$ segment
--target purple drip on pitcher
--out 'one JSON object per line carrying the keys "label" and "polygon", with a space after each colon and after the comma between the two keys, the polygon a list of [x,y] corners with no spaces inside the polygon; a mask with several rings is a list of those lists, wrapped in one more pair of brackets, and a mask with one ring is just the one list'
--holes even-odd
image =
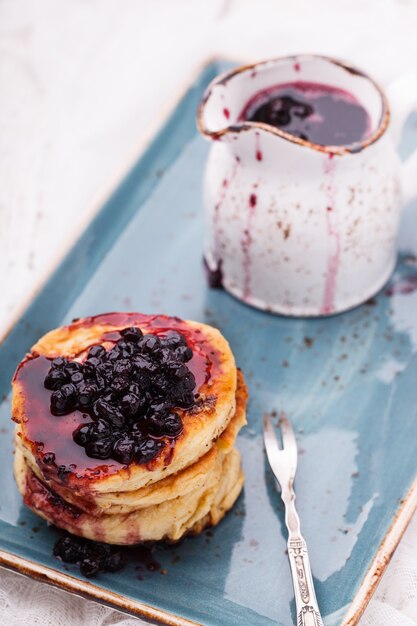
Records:
{"label": "purple drip on pitcher", "polygon": [[340,262],[340,234],[335,225],[335,220],[334,211],[335,207],[334,190],[334,173],[336,165],[334,154],[328,154],[324,163],[324,174],[327,178],[327,198],[326,215],[327,233],[331,249],[328,256],[323,301],[321,312],[323,314],[331,314],[335,308],[334,302],[337,279]]}
{"label": "purple drip on pitcher", "polygon": [[247,301],[250,297],[250,273],[251,259],[250,250],[252,242],[252,238],[251,234],[253,217],[257,206],[257,196],[255,193],[251,193],[248,200],[248,215],[246,227],[244,231],[244,236],[242,240],[243,264],[243,300]]}
{"label": "purple drip on pitcher", "polygon": [[257,131],[256,130],[255,137],[255,157],[257,161],[262,161],[263,159],[263,154],[260,148],[260,133]]}

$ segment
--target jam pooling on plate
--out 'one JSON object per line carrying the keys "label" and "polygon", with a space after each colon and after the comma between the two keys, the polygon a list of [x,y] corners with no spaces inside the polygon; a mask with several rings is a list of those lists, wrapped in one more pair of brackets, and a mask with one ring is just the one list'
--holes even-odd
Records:
{"label": "jam pooling on plate", "polygon": [[[203,384],[209,384],[212,366],[217,364],[216,356],[199,329],[195,329],[178,319],[161,316],[143,316],[136,314],[110,314],[86,319],[71,325],[70,329],[100,325],[104,325],[101,337],[91,344],[77,359],[83,366],[89,362],[86,369],[103,369],[99,357],[109,355],[113,349],[116,353],[117,372],[127,366],[124,351],[131,350],[125,345],[127,338],[142,340],[148,351],[140,365],[150,366],[162,384],[165,368],[162,361],[170,368],[183,371],[176,384],[175,403],[160,389],[159,399],[164,401],[156,404],[157,396],[151,388],[148,398],[148,409],[139,415],[141,424],[136,426],[139,450],[128,445],[129,432],[134,424],[130,418],[125,425],[116,422],[120,417],[118,407],[115,412],[109,405],[98,406],[97,416],[91,404],[84,407],[79,405],[80,393],[75,403],[72,388],[68,389],[70,399],[68,406],[59,393],[50,411],[52,395],[59,389],[45,389],[44,380],[49,387],[64,383],[74,385],[74,381],[61,380],[59,373],[51,374],[75,361],[56,359],[53,367],[53,359],[40,355],[33,354],[19,366],[15,376],[25,398],[25,414],[24,435],[31,443],[41,463],[44,474],[64,478],[95,478],[103,474],[112,473],[131,460],[140,463],[147,463],[161,452],[167,457],[172,457],[172,447],[182,428],[181,420],[174,408],[188,408],[193,402],[198,404],[198,391]],[[105,450],[106,444],[99,443],[96,456],[93,445],[88,450],[93,458],[100,458],[100,462],[94,461],[86,455],[86,444],[97,444],[101,437],[122,441],[118,444],[116,454]],[[141,337],[141,330],[111,328],[122,323],[141,324],[141,328],[149,332]],[[115,392],[120,401],[131,393],[136,396],[135,390],[123,390],[123,386]],[[77,374],[84,371],[76,365],[70,377],[75,375],[75,384],[83,388],[84,381],[78,379]],[[174,350],[180,351],[188,361],[181,362],[171,357]],[[126,398],[122,417],[129,412],[128,401],[136,402],[136,397]],[[122,382],[119,376],[112,375],[111,382],[117,385]],[[149,359],[149,348],[152,343],[155,359]],[[117,404],[112,397],[102,399],[112,405]],[[138,362],[142,356],[139,351],[132,347]],[[93,428],[93,437],[85,438]],[[170,354],[166,347],[170,344],[172,349]],[[180,378],[190,389],[186,390]],[[129,381],[129,387],[138,383]],[[108,429],[115,433],[114,439]],[[107,367],[105,358],[103,370]],[[170,433],[165,432],[166,427],[170,429]]]}
{"label": "jam pooling on plate", "polygon": [[76,564],[79,565],[81,573],[87,577],[92,577],[101,572],[116,572],[123,568],[124,564],[124,556],[120,547],[92,541],[86,539],[65,534],[55,543],[53,551],[54,556],[66,563]]}
{"label": "jam pooling on plate", "polygon": [[341,146],[363,141],[371,134],[371,122],[368,112],[352,94],[344,90],[328,85],[316,83],[299,81],[291,83],[280,84],[261,91],[254,95],[246,105],[240,116],[241,120],[265,123],[280,129],[298,138],[323,146]]}
{"label": "jam pooling on plate", "polygon": [[93,541],[65,533],[56,542],[53,549],[53,555],[64,563],[77,564],[82,574],[87,577],[93,577],[102,572],[117,572],[129,563],[135,564],[134,569],[139,572],[136,577],[140,580],[144,579],[142,572],[157,572],[166,573],[165,569],[161,568],[161,564],[155,559],[153,553],[155,546],[143,544],[129,547],[113,545]]}

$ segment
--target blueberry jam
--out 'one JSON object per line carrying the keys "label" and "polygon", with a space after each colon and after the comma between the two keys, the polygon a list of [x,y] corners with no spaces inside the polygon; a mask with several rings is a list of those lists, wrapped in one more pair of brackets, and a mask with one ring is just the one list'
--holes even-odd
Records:
{"label": "blueberry jam", "polygon": [[138,573],[136,578],[143,581],[145,572],[156,572],[167,573],[165,569],[161,569],[161,565],[154,557],[155,543],[150,543],[125,546],[115,546],[78,537],[63,531],[60,538],[56,542],[53,548],[53,555],[64,563],[75,564],[79,567],[81,573],[87,577],[94,577],[103,572],[116,572],[130,564],[134,564],[134,568]]}
{"label": "blueberry jam", "polygon": [[[188,409],[195,403],[196,378],[186,364],[192,359],[193,353],[183,334],[173,331],[163,337],[150,333],[144,335],[138,327],[129,327],[120,331],[120,337],[110,350],[99,344],[91,347],[84,363],[59,357],[50,362],[50,367],[44,379],[44,387],[52,392],[50,398],[51,413],[56,416],[64,416],[76,411],[82,412],[85,421],[73,430],[73,442],[83,447],[88,457],[102,460],[111,458],[122,464],[128,464],[133,461],[144,463],[151,461],[164,446],[163,437],[176,438],[182,432],[182,419],[175,409]],[[44,454],[44,464],[55,460]]]}
{"label": "blueberry jam", "polygon": [[107,544],[92,541],[66,534],[59,539],[55,544],[53,551],[54,556],[66,563],[75,564],[79,565],[80,571],[85,577],[93,577],[102,572],[116,572],[123,568],[124,564],[124,558],[121,549],[115,547]]}
{"label": "blueberry jam", "polygon": [[240,116],[241,120],[265,123],[283,130],[296,137],[323,146],[336,146],[347,145],[364,140],[370,135],[371,127],[371,121],[368,112],[352,94],[344,90],[323,84],[297,81],[299,82],[280,84],[258,92],[246,105]]}

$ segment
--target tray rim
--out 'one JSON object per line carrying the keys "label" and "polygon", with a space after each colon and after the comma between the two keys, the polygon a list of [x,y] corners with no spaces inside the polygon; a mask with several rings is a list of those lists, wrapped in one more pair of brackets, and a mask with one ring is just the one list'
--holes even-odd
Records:
{"label": "tray rim", "polygon": [[385,571],[405,531],[417,509],[417,475],[406,495],[401,501],[390,527],[381,542],[368,570],[363,578],[358,590],[350,605],[349,605],[346,613],[340,626],[355,626],[363,614]]}
{"label": "tray rim", "polygon": [[[52,258],[45,272],[41,275],[18,308],[0,336],[0,347],[49,281],[108,200],[124,181],[125,177],[151,146],[189,90],[202,74],[212,66],[222,63],[231,63],[242,64],[242,57],[224,56],[217,54],[207,57],[196,65],[168,105],[164,107],[157,119],[125,159],[123,165],[119,166],[105,190],[100,191],[90,207],[81,217],[77,228],[64,242],[59,253]],[[0,566],[86,599],[100,603],[128,614],[146,619],[151,623],[162,624],[166,626],[205,626],[200,623],[108,590],[86,580],[82,580],[8,551],[0,548]],[[356,626],[364,612],[417,508],[417,474],[405,497],[401,500],[390,527],[380,543],[369,567],[365,574],[351,603],[342,609],[345,613],[339,626]]]}

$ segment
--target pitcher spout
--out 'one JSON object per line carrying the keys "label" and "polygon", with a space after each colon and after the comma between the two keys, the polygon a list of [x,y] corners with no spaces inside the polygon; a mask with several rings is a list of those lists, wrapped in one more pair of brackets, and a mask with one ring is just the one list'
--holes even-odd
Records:
{"label": "pitcher spout", "polygon": [[197,125],[200,133],[208,139],[213,141],[226,140],[239,131],[242,124],[239,120],[240,109],[237,96],[233,97],[233,86],[230,82],[230,72],[219,77],[209,85],[199,105],[197,113]]}
{"label": "pitcher spout", "polygon": [[[342,155],[355,153],[371,145],[383,135],[389,123],[389,110],[387,101],[383,92],[375,82],[359,70],[341,61],[313,55],[298,55],[298,56],[275,59],[234,69],[221,75],[209,85],[198,109],[197,120],[199,131],[208,139],[216,141],[226,141],[235,140],[242,131],[257,131],[262,134],[268,134],[271,139],[280,138],[299,146],[319,152]],[[369,118],[369,126],[360,138],[344,142],[314,141],[301,132],[297,134],[286,129],[284,124],[280,126],[259,121],[247,115],[249,105],[256,97],[277,87],[300,85],[305,89],[310,85],[308,78],[312,75],[322,78],[330,81],[336,91],[345,96],[352,94],[359,102],[366,101]]]}

